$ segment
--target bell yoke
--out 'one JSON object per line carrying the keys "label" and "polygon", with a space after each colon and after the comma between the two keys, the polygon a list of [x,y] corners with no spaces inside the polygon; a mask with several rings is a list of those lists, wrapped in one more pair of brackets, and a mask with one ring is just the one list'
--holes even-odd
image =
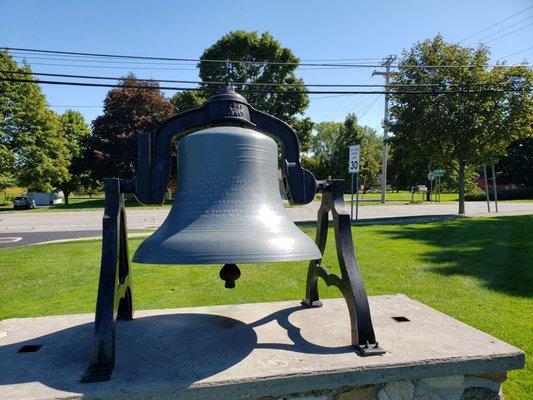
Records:
{"label": "bell yoke", "polygon": [[[104,179],[105,203],[101,267],[95,321],[94,347],[90,365],[82,378],[83,383],[109,380],[115,365],[115,319],[131,320],[133,316],[132,285],[127,240],[124,193],[132,193],[143,204],[161,204],[165,199],[171,171],[170,151],[174,137],[178,139],[178,164],[176,196],[169,215],[160,228],[140,245],[133,258],[135,262],[153,264],[223,264],[220,274],[227,288],[233,288],[240,274],[237,263],[259,263],[283,261],[310,260],[303,306],[320,307],[317,279],[322,278],[326,284],[338,287],[346,301],[350,315],[352,344],[361,356],[384,354],[375,338],[366,293],[357,262],[352,238],[350,217],[343,204],[344,184],[343,180],[319,181],[300,165],[299,145],[295,131],[279,119],[254,109],[229,85],[208,100],[204,106],[181,113],[163,122],[153,134],[139,134],[139,157],[137,175],[133,180]],[[287,199],[292,204],[306,204],[312,202],[316,193],[322,193],[322,202],[318,214],[316,244],[291,221],[283,206],[278,183],[278,142],[282,150],[281,164],[282,180]],[[320,264],[326,243],[330,211],[333,218],[338,259],[341,276],[331,274]]]}

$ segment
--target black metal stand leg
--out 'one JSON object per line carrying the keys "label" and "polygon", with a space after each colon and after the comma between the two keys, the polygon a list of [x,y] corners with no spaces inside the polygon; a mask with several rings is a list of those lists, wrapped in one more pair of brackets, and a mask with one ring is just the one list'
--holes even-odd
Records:
{"label": "black metal stand leg", "polygon": [[375,337],[367,296],[357,261],[352,238],[350,216],[344,206],[344,182],[340,180],[333,180],[327,191],[323,192],[321,205],[318,214],[316,243],[323,255],[324,253],[328,228],[328,213],[332,211],[338,260],[341,272],[341,277],[328,273],[327,269],[321,266],[321,260],[314,260],[310,262],[307,279],[306,296],[303,304],[309,307],[316,307],[320,305],[317,283],[319,277],[323,279],[328,286],[335,285],[342,293],[348,307],[351,323],[351,337],[352,345],[359,349],[360,353],[364,356],[383,354],[384,350],[379,347]]}
{"label": "black metal stand leg", "polygon": [[115,329],[116,319],[131,320],[133,316],[132,288],[130,267],[127,244],[127,233],[126,218],[123,195],[120,191],[120,180],[112,178],[104,180],[105,196],[105,207],[103,221],[102,254],[99,285],[95,319],[95,328],[93,352],[90,364],[82,378],[83,383],[103,381],[109,380],[113,371],[115,363]]}
{"label": "black metal stand leg", "polygon": [[[322,305],[319,299],[318,286],[318,276],[317,272],[321,264],[321,259],[316,260],[311,260],[309,266],[306,287],[306,296],[302,303],[309,307],[321,307]],[[329,210],[325,207],[324,199],[318,212],[317,222],[316,243],[321,253],[324,254],[327,239],[328,221],[328,214]]]}

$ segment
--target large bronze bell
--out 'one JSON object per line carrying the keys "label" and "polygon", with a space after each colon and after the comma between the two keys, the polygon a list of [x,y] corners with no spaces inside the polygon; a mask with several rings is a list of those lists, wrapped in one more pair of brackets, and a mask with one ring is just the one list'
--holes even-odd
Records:
{"label": "large bronze bell", "polygon": [[[178,172],[176,197],[168,217],[159,229],[141,244],[133,258],[135,262],[155,264],[225,264],[219,274],[229,289],[241,275],[236,263],[256,263],[282,261],[309,260],[306,289],[302,304],[307,307],[321,307],[317,279],[339,288],[346,301],[351,320],[351,342],[361,356],[379,355],[385,353],[376,341],[368,301],[356,257],[351,230],[350,216],[344,205],[344,180],[321,181],[301,165],[298,139],[295,131],[283,121],[253,108],[231,85],[224,88],[201,107],[186,111],[164,121],[154,133],[140,133],[137,172],[135,178],[129,180],[110,178],[104,180],[105,198],[101,265],[96,312],[93,352],[90,363],[82,378],[84,383],[110,380],[115,364],[115,328],[117,319],[128,320],[133,319],[133,287],[129,261],[124,193],[134,194],[140,202],[147,204],[161,204],[164,200],[171,172],[171,145],[174,138],[178,138]],[[316,193],[322,193],[321,203],[317,216],[316,244],[293,224],[285,211],[279,191],[278,176],[278,146],[275,139],[282,150],[280,161],[284,189],[290,204],[307,204],[313,202]],[[329,272],[320,262],[327,242],[329,214],[333,221],[340,276]]]}
{"label": "large bronze bell", "polygon": [[198,131],[187,136],[178,143],[178,172],[176,196],[170,213],[160,228],[140,245],[133,258],[134,262],[156,264],[235,264],[320,259],[321,254],[314,241],[295,226],[286,213],[280,195],[277,170],[278,160],[278,148],[276,142],[266,135],[251,129],[232,126],[219,126]]}

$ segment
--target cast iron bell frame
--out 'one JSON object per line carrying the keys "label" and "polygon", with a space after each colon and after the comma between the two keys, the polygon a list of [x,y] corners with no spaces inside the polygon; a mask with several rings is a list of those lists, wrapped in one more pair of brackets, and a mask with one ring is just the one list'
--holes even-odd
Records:
{"label": "cast iron bell frame", "polygon": [[299,144],[296,133],[289,125],[274,117],[255,109],[230,85],[222,88],[219,94],[211,97],[205,105],[179,114],[164,121],[153,134],[143,133],[139,134],[138,164],[136,178],[129,180],[110,178],[104,180],[105,206],[103,221],[102,254],[97,302],[96,307],[93,351],[90,363],[81,380],[84,383],[110,380],[115,364],[115,327],[117,319],[131,320],[133,316],[133,302],[131,272],[127,246],[126,214],[124,204],[124,193],[133,194],[142,204],[162,204],[165,199],[171,171],[171,148],[174,137],[178,140],[195,131],[212,126],[228,125],[251,128],[271,137],[281,144],[282,154],[282,180],[289,204],[306,204],[312,202],[316,193],[322,193],[322,200],[318,215],[316,243],[323,255],[327,236],[329,211],[333,216],[337,254],[341,271],[341,277],[329,273],[321,264],[321,259],[311,261],[309,265],[305,298],[301,303],[308,307],[320,307],[317,279],[322,278],[327,284],[337,286],[345,298],[350,314],[352,344],[362,356],[374,355],[385,353],[376,342],[366,293],[356,258],[351,232],[350,216],[345,209],[343,200],[344,184],[342,180],[317,181],[312,174],[301,166]]}

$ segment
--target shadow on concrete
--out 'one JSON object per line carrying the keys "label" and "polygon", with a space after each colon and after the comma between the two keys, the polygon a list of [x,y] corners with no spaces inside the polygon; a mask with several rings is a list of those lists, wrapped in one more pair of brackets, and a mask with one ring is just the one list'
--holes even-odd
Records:
{"label": "shadow on concrete", "polygon": [[415,225],[404,227],[400,230],[381,230],[380,234],[393,240],[398,238],[411,240],[428,244],[432,246],[432,250],[422,253],[422,259],[431,264],[431,270],[445,276],[461,275],[474,277],[480,280],[488,289],[515,296],[526,297],[533,297],[533,275],[531,271],[531,259],[533,252],[533,216],[514,216],[512,217],[495,217],[479,219],[459,219],[452,223],[446,223],[430,226],[426,225],[421,229]]}
{"label": "shadow on concrete", "polygon": [[[286,331],[289,338],[293,342],[292,344],[280,343],[264,343],[256,344],[255,348],[271,349],[275,349],[312,354],[331,354],[356,353],[355,348],[351,346],[328,347],[315,344],[308,341],[300,334],[300,329],[292,324],[289,319],[292,313],[303,310],[307,310],[307,307],[301,306],[296,306],[273,313],[253,323],[249,324],[252,327],[257,327],[275,321]],[[315,328],[320,331],[320,325]]]}
{"label": "shadow on concrete", "polygon": [[[136,318],[131,321],[117,321],[116,363],[115,370],[109,382],[81,384],[80,379],[89,361],[92,348],[93,323],[86,323],[29,340],[0,347],[0,385],[13,385],[32,382],[37,382],[50,388],[92,396],[113,391],[120,393],[139,390],[148,390],[152,387],[160,390],[170,386],[185,388],[196,382],[230,368],[242,361],[255,349],[268,348],[318,354],[356,353],[351,346],[326,347],[310,343],[301,336],[299,329],[289,322],[290,314],[305,309],[302,305],[282,310],[249,324],[235,319],[209,314],[173,314]],[[275,321],[286,330],[293,344],[275,343],[258,343],[255,328],[266,324]],[[22,347],[40,346],[37,352],[19,353]]]}

